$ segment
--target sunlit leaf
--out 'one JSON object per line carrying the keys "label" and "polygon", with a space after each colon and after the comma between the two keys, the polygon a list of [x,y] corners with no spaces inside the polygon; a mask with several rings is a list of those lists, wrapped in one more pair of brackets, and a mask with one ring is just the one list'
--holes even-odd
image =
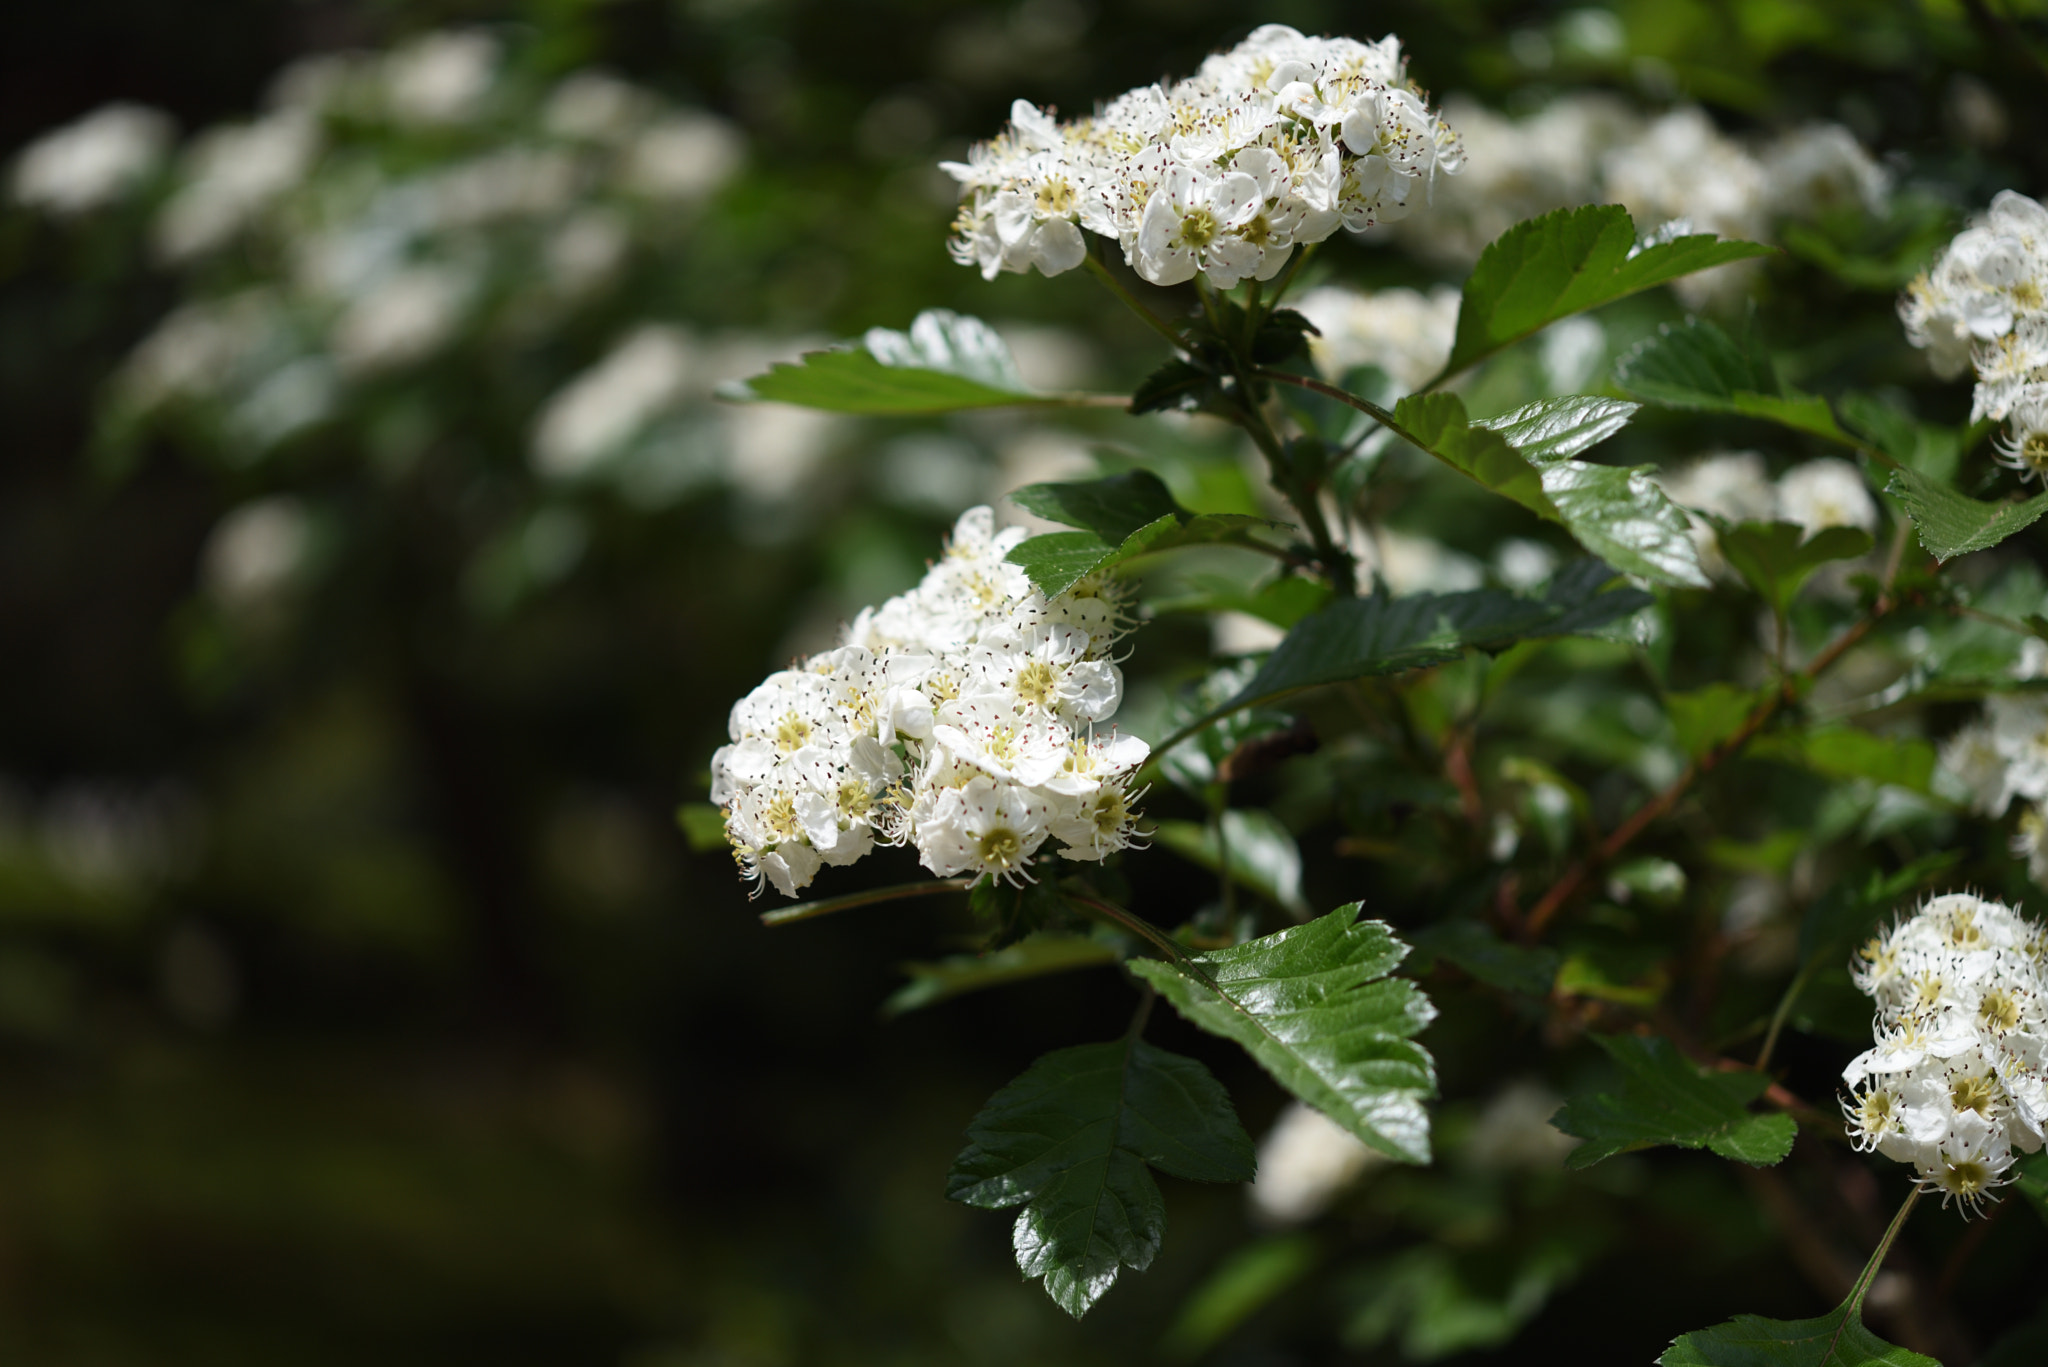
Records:
{"label": "sunlit leaf", "polygon": [[1886,492],[1899,499],[1916,529],[1922,546],[1942,562],[1957,556],[1990,548],[2032,525],[2048,510],[2048,491],[2023,500],[1981,501],[1958,492],[1909,469],[1893,470]]}
{"label": "sunlit leaf", "polygon": [[1443,373],[1451,375],[1555,321],[1706,268],[1768,253],[1771,249],[1754,243],[1720,240],[1709,234],[1692,235],[1637,250],[1636,228],[1625,209],[1613,204],[1560,210],[1517,224],[1485,249],[1463,288],[1456,339]]}
{"label": "sunlit leaf", "polygon": [[1667,407],[1741,415],[1766,420],[1841,444],[1856,444],[1841,428],[1824,398],[1784,387],[1768,354],[1754,337],[1738,341],[1709,320],[1690,319],[1681,324],[1666,324],[1617,362],[1614,376],[1621,387],[1641,398]]}
{"label": "sunlit leaf", "polygon": [[1775,1165],[1789,1153],[1796,1129],[1794,1119],[1783,1114],[1752,1115],[1746,1107],[1769,1085],[1769,1078],[1756,1072],[1701,1072],[1662,1037],[1593,1036],[1623,1072],[1619,1087],[1613,1092],[1587,1092],[1574,1097],[1552,1118],[1555,1128],[1586,1141],[1568,1154],[1567,1167],[1582,1169],[1622,1152],[1662,1145],[1709,1149],[1720,1156],[1755,1166]]}
{"label": "sunlit leaf", "polygon": [[1242,539],[1249,528],[1283,526],[1261,517],[1242,514],[1197,514],[1179,506],[1161,480],[1148,471],[1137,470],[1096,480],[1028,486],[1009,495],[1013,502],[1044,518],[1083,530],[1049,533],[1027,539],[1009,552],[1008,560],[1021,566],[1048,598],[1065,592],[1083,577],[1145,554],[1192,545]]}
{"label": "sunlit leaf", "polygon": [[1540,464],[1574,456],[1622,430],[1642,405],[1624,400],[1590,395],[1576,395],[1537,401],[1504,415],[1472,424],[1498,433],[1525,458]]}
{"label": "sunlit leaf", "polygon": [[1035,393],[1024,384],[1007,345],[984,321],[936,308],[919,314],[907,333],[873,328],[858,343],[807,353],[797,363],[777,363],[767,373],[721,389],[721,397],[738,400],[766,400],[831,411],[866,414],[920,414],[986,407],[1067,403],[1068,397]]}
{"label": "sunlit leaf", "polygon": [[1784,1321],[1743,1314],[1724,1324],[1682,1335],[1657,1360],[1660,1367],[1942,1367],[1937,1360],[1885,1342],[1864,1327],[1855,1298],[1826,1315],[1804,1320]]}
{"label": "sunlit leaf", "polygon": [[991,1099],[967,1129],[969,1142],[948,1175],[949,1198],[992,1210],[1022,1205],[1012,1236],[1018,1263],[1025,1275],[1041,1277],[1054,1302],[1078,1318],[1112,1286],[1123,1266],[1142,1271],[1157,1253],[1164,1233],[1163,1201],[1147,1165],[1186,1179],[1224,1182],[1248,1181],[1254,1173],[1254,1150],[1224,1090],[1202,1064],[1130,1037],[1114,1042],[1063,1049],[1043,1056]]}
{"label": "sunlit leaf", "polygon": [[1412,982],[1387,976],[1408,951],[1382,922],[1357,920],[1362,903],[1351,903],[1309,923],[1195,958],[1191,967],[1167,960],[1135,960],[1130,964],[1191,1022],[1240,1044],[1289,1091],[1383,1154],[1421,1164],[1429,1160],[1429,1119],[1422,1102],[1435,1094],[1435,1069],[1428,1052],[1411,1040],[1435,1016],[1435,1009]]}
{"label": "sunlit leaf", "polygon": [[1842,779],[1866,779],[1923,793],[1929,791],[1936,759],[1935,747],[1920,738],[1883,736],[1845,725],[1818,729],[1776,731],[1759,737],[1749,745],[1751,755],[1797,765],[1828,777]]}

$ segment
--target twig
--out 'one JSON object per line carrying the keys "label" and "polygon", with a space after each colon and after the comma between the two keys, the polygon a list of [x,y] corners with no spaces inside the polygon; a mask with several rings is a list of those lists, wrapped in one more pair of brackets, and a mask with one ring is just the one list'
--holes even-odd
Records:
{"label": "twig", "polygon": [[1102,282],[1135,313],[1179,351],[1187,352],[1187,344],[1181,335],[1164,319],[1138,299],[1091,251],[1084,256],[1084,266]]}
{"label": "twig", "polygon": [[865,905],[965,890],[976,880],[962,877],[891,886],[824,900],[809,902],[762,913],[759,918],[764,926],[773,927],[805,920]]}

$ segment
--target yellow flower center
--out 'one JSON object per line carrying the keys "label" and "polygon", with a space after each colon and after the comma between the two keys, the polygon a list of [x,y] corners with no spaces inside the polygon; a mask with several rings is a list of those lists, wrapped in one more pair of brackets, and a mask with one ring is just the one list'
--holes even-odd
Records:
{"label": "yellow flower center", "polygon": [[770,831],[783,839],[796,839],[801,833],[801,824],[795,809],[793,798],[787,794],[781,794],[771,801],[765,813],[764,820]]}
{"label": "yellow flower center", "polygon": [[1196,208],[1188,213],[1181,221],[1179,236],[1181,244],[1191,249],[1201,249],[1213,241],[1219,230],[1219,226],[1213,214],[1207,208]]}
{"label": "yellow flower center", "polygon": [[1996,1085],[1989,1077],[1979,1076],[1959,1079],[1951,1087],[1952,1104],[1957,1112],[1972,1111],[1987,1116],[1997,1097]]}
{"label": "yellow flower center", "polygon": [[1994,988],[1982,995],[1977,1013],[1987,1026],[2001,1033],[2008,1032],[2016,1028],[2020,1022],[2021,1016],[2020,1004],[2012,994],[2004,989]]}
{"label": "yellow flower center", "polygon": [[794,752],[804,744],[811,731],[810,724],[792,711],[777,724],[775,736],[777,748],[786,753]]}
{"label": "yellow flower center", "polygon": [[1076,200],[1076,194],[1070,182],[1064,176],[1055,176],[1046,181],[1039,189],[1036,196],[1036,207],[1040,213],[1055,215],[1064,215],[1072,211]]}
{"label": "yellow flower center", "polygon": [[1050,710],[1057,698],[1058,674],[1050,664],[1043,661],[1034,660],[1026,664],[1017,674],[1014,686],[1019,699],[1029,706]]}
{"label": "yellow flower center", "polygon": [[1009,870],[1015,866],[1021,854],[1021,840],[1014,831],[1001,827],[991,829],[981,837],[978,848],[981,860],[985,866],[1002,870]]}

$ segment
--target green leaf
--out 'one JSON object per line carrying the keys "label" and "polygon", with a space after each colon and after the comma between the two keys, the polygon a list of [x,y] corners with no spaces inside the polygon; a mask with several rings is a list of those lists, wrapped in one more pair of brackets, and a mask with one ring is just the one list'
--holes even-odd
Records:
{"label": "green leaf", "polygon": [[1937,754],[1932,744],[1915,737],[1888,737],[1842,725],[1812,730],[1790,730],[1767,733],[1750,743],[1751,756],[1794,764],[1833,779],[1863,779],[1925,793],[1930,789]]}
{"label": "green leaf", "polygon": [[1313,612],[1327,605],[1333,594],[1324,581],[1290,574],[1250,590],[1239,581],[1218,575],[1192,576],[1180,585],[1182,591],[1169,596],[1145,599],[1146,605],[1156,613],[1207,613],[1227,611],[1242,612],[1288,629]]}
{"label": "green leaf", "polygon": [[1836,560],[1854,558],[1868,553],[1874,542],[1869,534],[1857,528],[1842,526],[1824,528],[1807,539],[1800,525],[1788,522],[1746,522],[1719,530],[1719,545],[1728,563],[1781,615],[1807,579],[1820,565]]}
{"label": "green leaf", "polygon": [[990,949],[1000,949],[1016,943],[1033,934],[1052,927],[1068,916],[1068,907],[1053,878],[1049,876],[1014,886],[992,879],[982,879],[975,883],[969,894],[970,909],[977,918],[991,927]]}
{"label": "green leaf", "polygon": [[1709,1149],[1718,1155],[1754,1166],[1773,1166],[1789,1153],[1797,1126],[1791,1117],[1782,1114],[1752,1115],[1745,1107],[1768,1087],[1769,1077],[1755,1072],[1703,1072],[1692,1065],[1666,1039],[1625,1035],[1592,1037],[1623,1071],[1621,1085],[1614,1093],[1587,1093],[1574,1097],[1553,1117],[1552,1124],[1563,1132],[1587,1140],[1567,1155],[1567,1167],[1580,1170],[1622,1152],[1662,1145]]}
{"label": "green leaf", "polygon": [[1410,935],[1415,947],[1459,967],[1478,981],[1502,991],[1539,998],[1549,995],[1563,958],[1555,949],[1516,945],[1502,940],[1480,921],[1461,919],[1439,922]]}
{"label": "green leaf", "polygon": [[1043,1056],[992,1098],[968,1128],[968,1143],[948,1175],[949,1198],[990,1210],[1022,1205],[1012,1236],[1019,1267],[1028,1276],[1040,1276],[1055,1302],[1078,1318],[1112,1286],[1123,1266],[1143,1271],[1160,1248],[1164,1227],[1163,1201],[1147,1165],[1190,1180],[1245,1182],[1254,1174],[1254,1149],[1220,1084],[1201,1063],[1130,1038],[1114,1042],[1067,1048]]}
{"label": "green leaf", "polygon": [[1175,359],[1165,363],[1145,378],[1132,395],[1129,410],[1134,416],[1159,411],[1177,411],[1201,408],[1214,396],[1219,383],[1216,376],[1183,360]]}
{"label": "green leaf", "polygon": [[1166,1357],[1181,1361],[1192,1360],[1223,1339],[1258,1310],[1299,1281],[1318,1261],[1314,1242],[1304,1234],[1269,1236],[1233,1252],[1190,1296],[1161,1343]]}
{"label": "green leaf", "polygon": [[886,999],[882,1008],[884,1016],[893,1017],[973,992],[1041,976],[1116,963],[1120,956],[1113,945],[1086,935],[1047,932],[1034,934],[1004,948],[978,955],[957,955],[935,962],[909,962],[902,967],[912,980]]}
{"label": "green leaf", "polygon": [[729,848],[723,809],[709,803],[684,803],[679,806],[676,813],[677,823],[692,853],[701,853]]}
{"label": "green leaf", "polygon": [[1188,1021],[1238,1043],[1288,1090],[1381,1153],[1409,1162],[1429,1162],[1429,1119],[1422,1102],[1435,1094],[1434,1061],[1411,1038],[1434,1018],[1435,1008],[1410,981],[1386,977],[1408,951],[1382,922],[1357,920],[1362,904],[1354,902],[1301,926],[1197,957],[1189,964],[1159,960],[1133,960],[1130,968],[1153,985]]}
{"label": "green leaf", "polygon": [[1575,1280],[1605,1240],[1571,1232],[1545,1235],[1529,1247],[1503,1247],[1499,1239],[1477,1248],[1425,1244],[1360,1269],[1356,1284],[1360,1295],[1343,1333],[1344,1344],[1355,1351],[1371,1349],[1398,1334],[1402,1359],[1423,1362],[1506,1344],[1541,1311],[1556,1291]]}
{"label": "green leaf", "polygon": [[1300,621],[1235,696],[1183,729],[1192,730],[1227,715],[1314,687],[1444,663],[1459,657],[1467,647],[1496,651],[1526,637],[1583,633],[1641,609],[1654,600],[1638,590],[1599,591],[1615,574],[1601,562],[1583,559],[1558,572],[1543,599],[1526,598],[1498,589],[1390,598],[1378,595],[1340,600]]}
{"label": "green leaf", "polygon": [[1285,525],[1245,514],[1196,514],[1179,506],[1161,480],[1148,471],[1139,470],[1091,481],[1026,486],[1009,495],[1014,502],[1039,516],[1085,530],[1051,533],[1027,539],[1009,552],[1008,560],[1023,567],[1040,590],[1051,598],[1065,592],[1082,578],[1144,554],[1192,545],[1242,539],[1248,528]]}
{"label": "green leaf", "polygon": [[1922,547],[1941,561],[1992,547],[2029,526],[2048,511],[2048,491],[2025,500],[1988,502],[1974,499],[1938,483],[1909,468],[1893,470],[1886,492],[1899,499],[1917,530]]}
{"label": "green leaf", "polygon": [[1837,406],[1846,425],[1889,457],[1939,485],[1944,485],[1954,477],[1962,451],[1961,435],[1955,428],[1924,424],[1873,395],[1847,391],[1838,397]]}
{"label": "green leaf", "polygon": [[[1222,813],[1222,834],[1233,880],[1288,911],[1306,917],[1308,908],[1301,895],[1302,860],[1295,837],[1277,818],[1264,809],[1233,809]],[[1212,871],[1220,871],[1222,863],[1215,826],[1205,822],[1164,820],[1155,823],[1154,842]]]}
{"label": "green leaf", "polygon": [[1034,393],[1023,383],[1006,343],[982,320],[934,308],[918,315],[907,333],[872,328],[859,343],[805,354],[797,363],[777,363],[765,374],[721,389],[721,397],[738,400],[766,400],[831,411],[864,414],[925,414],[985,407],[1067,402],[1063,397]]}
{"label": "green leaf", "polygon": [[[1484,486],[1565,527],[1587,550],[1621,571],[1664,583],[1704,586],[1709,583],[1699,567],[1687,516],[1672,504],[1654,480],[1654,467],[1614,467],[1567,459],[1563,453],[1589,444],[1619,427],[1633,406],[1597,408],[1603,401],[1579,397],[1531,406],[1484,424],[1469,424],[1462,401],[1452,394],[1434,394],[1402,399],[1392,414],[1404,436]],[[1509,433],[1526,435],[1533,444],[1526,452],[1509,444]]]}
{"label": "green leaf", "polygon": [[1604,205],[1559,210],[1516,225],[1485,249],[1463,289],[1455,343],[1442,375],[1449,376],[1553,322],[1702,269],[1767,253],[1772,249],[1748,242],[1718,240],[1710,234],[1691,235],[1636,251],[1635,226],[1620,206]]}
{"label": "green leaf", "polygon": [[1733,735],[1761,703],[1755,692],[1724,683],[1711,683],[1691,692],[1666,694],[1664,703],[1681,745],[1691,759],[1697,760]]}
{"label": "green leaf", "polygon": [[1746,1314],[1720,1325],[1682,1335],[1657,1359],[1659,1367],[1942,1367],[1938,1360],[1886,1343],[1863,1326],[1857,1304],[1861,1291],[1828,1315],[1797,1321],[1781,1321]]}
{"label": "green leaf", "polygon": [[1767,352],[1755,338],[1734,339],[1712,322],[1692,318],[1681,324],[1666,324],[1615,364],[1615,379],[1624,390],[1662,406],[1756,417],[1851,447],[1858,444],[1838,425],[1825,399],[1783,386]]}
{"label": "green leaf", "polygon": [[1525,458],[1540,465],[1573,456],[1622,430],[1642,405],[1623,400],[1589,395],[1576,395],[1537,401],[1502,416],[1481,420],[1472,424],[1498,433]]}

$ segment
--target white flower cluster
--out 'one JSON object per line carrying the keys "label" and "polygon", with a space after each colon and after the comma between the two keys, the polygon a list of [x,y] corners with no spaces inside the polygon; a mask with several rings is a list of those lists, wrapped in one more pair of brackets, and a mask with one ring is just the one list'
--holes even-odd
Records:
{"label": "white flower cluster", "polygon": [[1370,44],[1340,38],[1311,38],[1283,25],[1265,25],[1231,51],[1211,56],[1191,79],[1127,91],[1091,116],[1061,124],[1026,101],[1015,102],[1007,131],[973,148],[967,162],[943,165],[965,188],[950,252],[991,279],[1003,271],[1056,274],[1081,264],[1086,252],[1082,229],[1116,241],[1132,269],[1156,285],[1178,284],[1202,273],[1219,289],[1278,273],[1295,244],[1322,241],[1341,227],[1356,231],[1398,219],[1429,199],[1436,173],[1457,171],[1462,155],[1455,135],[1408,80],[1397,37]]}
{"label": "white flower cluster", "polygon": [[1933,897],[1918,912],[1867,942],[1852,969],[1856,986],[1876,1002],[1875,1046],[1854,1059],[1842,1074],[1851,1093],[1842,1101],[1852,1142],[1913,1165],[1924,1183],[1973,1213],[1991,1189],[2007,1181],[2015,1149],[2030,1153],[2042,1148],[2048,1117],[2048,932],[2004,905],[1963,892]]}
{"label": "white flower cluster", "polygon": [[[1814,218],[1841,207],[1881,213],[1890,193],[1890,176],[1844,127],[1823,123],[1800,127],[1759,142],[1747,143],[1723,135],[1700,109],[1684,107],[1647,121],[1634,108],[1606,94],[1564,96],[1519,120],[1455,97],[1445,100],[1445,115],[1460,129],[1467,155],[1468,175],[1446,186],[1430,219],[1395,229],[1412,251],[1445,264],[1466,264],[1516,222],[1565,206],[1611,202],[1625,205],[1644,234],[1675,220],[1687,230],[1768,242],[1783,221]],[[1747,279],[1741,263],[1686,277],[1674,286],[1686,303],[1697,307],[1725,296]]]}
{"label": "white flower cluster", "polygon": [[158,110],[130,103],[109,104],[39,138],[20,153],[12,173],[12,196],[18,203],[64,217],[84,214],[120,200],[157,172],[174,133],[170,118]]}
{"label": "white flower cluster", "polygon": [[945,554],[915,589],[859,614],[841,647],[771,676],[731,710],[729,743],[713,756],[712,800],[725,808],[728,836],[744,875],[793,897],[824,865],[854,863],[878,842],[915,845],[924,866],[942,878],[968,874],[1018,882],[1048,838],[1058,840],[1065,858],[1092,862],[1133,843],[1137,827],[1130,781],[1150,752],[1145,742],[1104,727],[1122,701],[1122,677],[1110,651],[1127,626],[1116,582],[1091,578],[1049,601],[1006,556],[1026,535],[1021,527],[996,532],[992,510],[981,506],[961,515]]}
{"label": "white flower cluster", "polygon": [[[1809,537],[1829,527],[1846,526],[1874,532],[1878,525],[1878,507],[1856,465],[1838,458],[1820,458],[1791,468],[1773,482],[1761,455],[1753,451],[1709,454],[1656,477],[1670,500],[1695,514],[1710,514],[1732,522],[1781,520],[1798,524]],[[1705,518],[1695,515],[1690,530],[1704,570],[1717,576],[1727,573],[1715,530]]]}
{"label": "white flower cluster", "polygon": [[2006,420],[2009,432],[1997,443],[2001,462],[2048,483],[2048,207],[2010,190],[1995,195],[1988,213],[1952,240],[1932,268],[1912,282],[1899,308],[1911,342],[1928,350],[1931,365],[1946,378],[1960,374],[1967,361],[1977,378],[1971,420]]}
{"label": "white flower cluster", "polygon": [[[1946,794],[1984,817],[2001,818],[2017,798],[2025,803],[2010,848],[2015,857],[2027,859],[2029,878],[2048,888],[2048,694],[2037,692],[1996,693],[1987,698],[1983,714],[1951,735],[1940,747],[1937,780]],[[2032,679],[2048,675],[2048,648],[2030,638],[2014,671],[2017,678]]]}

